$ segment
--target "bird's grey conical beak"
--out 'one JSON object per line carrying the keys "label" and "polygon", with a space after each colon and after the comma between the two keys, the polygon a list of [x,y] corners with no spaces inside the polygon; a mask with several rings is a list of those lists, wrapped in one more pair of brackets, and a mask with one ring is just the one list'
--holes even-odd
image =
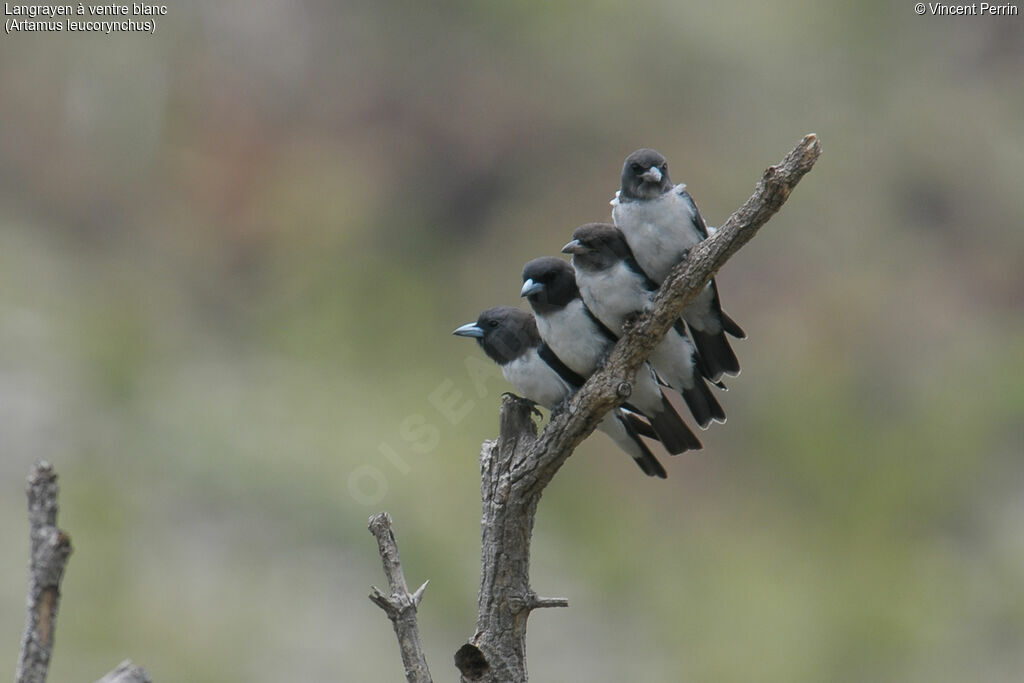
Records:
{"label": "bird's grey conical beak", "polygon": [[587,250],[578,239],[568,242],[561,250],[562,253],[573,254],[582,254]]}
{"label": "bird's grey conical beak", "polygon": [[659,168],[655,166],[653,166],[639,176],[643,179],[643,180],[656,183],[660,183],[662,178],[662,174]]}
{"label": "bird's grey conical beak", "polygon": [[534,282],[532,279],[527,279],[524,283],[520,293],[521,297],[526,297],[535,293],[542,291],[545,287],[543,283]]}
{"label": "bird's grey conical beak", "polygon": [[475,322],[462,325],[452,332],[455,335],[468,337],[481,338],[484,336],[484,332]]}

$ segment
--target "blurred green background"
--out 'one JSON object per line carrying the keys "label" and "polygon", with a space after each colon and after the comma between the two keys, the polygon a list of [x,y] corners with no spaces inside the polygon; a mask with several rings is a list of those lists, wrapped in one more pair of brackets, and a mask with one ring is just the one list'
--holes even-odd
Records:
{"label": "blurred green background", "polygon": [[666,460],[668,481],[648,480],[600,434],[584,443],[544,496],[536,531],[532,584],[541,595],[567,595],[573,607],[536,613],[529,628],[529,666],[536,681],[1017,681],[1024,675],[1024,144],[1024,17],[917,17],[910,2],[630,3],[602,2],[195,2],[170,5],[155,34],[25,34],[0,36],[0,658],[13,671],[23,620],[27,544],[23,483],[35,459],[52,460],[62,480],[61,521],[76,546],[64,584],[52,681],[94,680],[129,655],[161,682],[400,681],[403,673],[390,623],[365,595],[384,580],[366,518],[381,509],[393,513],[409,583],[431,582],[419,615],[435,679],[455,680],[452,654],[473,633],[478,579],[480,442],[495,435],[502,380],[489,374],[482,397],[468,375],[486,360],[475,345],[449,333],[488,306],[517,302],[520,267],[528,258],[557,252],[575,225],[608,217],[623,157],[640,145],[659,148],[715,226],[748,197],[760,173],[809,132],[819,133],[825,153],[778,216],[719,275],[723,301],[750,336],[735,345],[744,370],[722,397],[730,421],[701,434],[706,450]]}

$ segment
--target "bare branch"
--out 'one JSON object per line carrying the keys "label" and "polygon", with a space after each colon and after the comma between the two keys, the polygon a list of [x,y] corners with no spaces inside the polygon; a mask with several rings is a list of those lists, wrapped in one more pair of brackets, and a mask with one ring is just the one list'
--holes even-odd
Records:
{"label": "bare branch", "polygon": [[422,648],[417,621],[417,609],[427,585],[427,581],[413,594],[409,593],[401,562],[390,515],[385,512],[370,517],[368,529],[376,537],[391,595],[386,595],[376,587],[371,587],[370,600],[383,609],[392,622],[399,643],[407,681],[411,683],[431,683],[431,678]]}
{"label": "bare branch", "polygon": [[569,602],[567,598],[554,598],[536,597],[529,605],[530,609],[563,607],[569,607]]}
{"label": "bare branch", "polygon": [[[45,683],[54,643],[54,634],[60,595],[60,585],[72,549],[68,535],[56,526],[58,510],[58,493],[57,476],[51,464],[43,461],[37,463],[28,480],[28,512],[30,528],[30,568],[26,625],[22,643],[15,683]],[[153,683],[146,671],[126,660],[96,683]]]}
{"label": "bare branch", "polygon": [[133,664],[130,660],[125,660],[115,669],[95,683],[152,683],[152,680],[148,673],[142,668]]}
{"label": "bare branch", "polygon": [[821,151],[816,135],[807,135],[778,165],[767,168],[752,195],[714,234],[692,249],[686,260],[673,269],[656,295],[652,312],[640,317],[615,346],[602,369],[595,373],[573,397],[565,410],[554,415],[538,438],[530,403],[506,394],[501,409],[499,440],[484,443],[481,454],[482,530],[481,585],[478,600],[478,619],[475,637],[456,653],[455,661],[464,681],[513,682],[526,681],[525,644],[527,617],[533,608],[563,605],[563,600],[538,598],[529,585],[530,542],[537,506],[544,488],[576,447],[590,433],[609,410],[622,403],[630,393],[633,375],[693,298],[737,250],[747,243],[782,205],[798,182],[813,166]]}
{"label": "bare branch", "polygon": [[51,465],[46,462],[38,462],[28,480],[28,512],[30,528],[30,566],[26,622],[15,680],[16,683],[45,683],[53,648],[55,625],[59,604],[61,580],[72,549],[69,537],[56,526],[58,508],[57,497],[58,492],[57,477]]}

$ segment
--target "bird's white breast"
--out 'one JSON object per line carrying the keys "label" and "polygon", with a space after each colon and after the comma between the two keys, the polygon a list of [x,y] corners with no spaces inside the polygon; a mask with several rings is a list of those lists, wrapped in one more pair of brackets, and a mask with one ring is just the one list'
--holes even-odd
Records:
{"label": "bird's white breast", "polygon": [[623,262],[618,260],[612,267],[596,272],[577,273],[577,279],[583,301],[607,327],[616,332],[621,332],[625,319],[632,314],[649,309],[651,298],[649,292],[644,289],[642,279]]}
{"label": "bird's white breast", "polygon": [[639,264],[648,275],[657,282],[662,282],[672,267],[680,261],[684,252],[701,241],[702,237],[693,225],[694,214],[692,205],[682,195],[686,185],[680,184],[670,191],[654,199],[638,201],[620,202],[613,207],[613,220],[623,233]]}
{"label": "bird's white breast", "polygon": [[610,344],[587,314],[582,299],[575,298],[563,308],[537,316],[538,329],[542,338],[560,359],[577,374],[587,378],[595,370],[598,362],[609,350]]}

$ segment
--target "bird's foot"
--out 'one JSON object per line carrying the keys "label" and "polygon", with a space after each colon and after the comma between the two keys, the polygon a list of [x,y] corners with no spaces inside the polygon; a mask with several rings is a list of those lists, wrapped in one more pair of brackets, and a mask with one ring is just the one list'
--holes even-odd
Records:
{"label": "bird's foot", "polygon": [[555,405],[551,410],[552,418],[556,417],[564,412],[569,412],[569,405],[571,400],[571,396],[568,396]]}

